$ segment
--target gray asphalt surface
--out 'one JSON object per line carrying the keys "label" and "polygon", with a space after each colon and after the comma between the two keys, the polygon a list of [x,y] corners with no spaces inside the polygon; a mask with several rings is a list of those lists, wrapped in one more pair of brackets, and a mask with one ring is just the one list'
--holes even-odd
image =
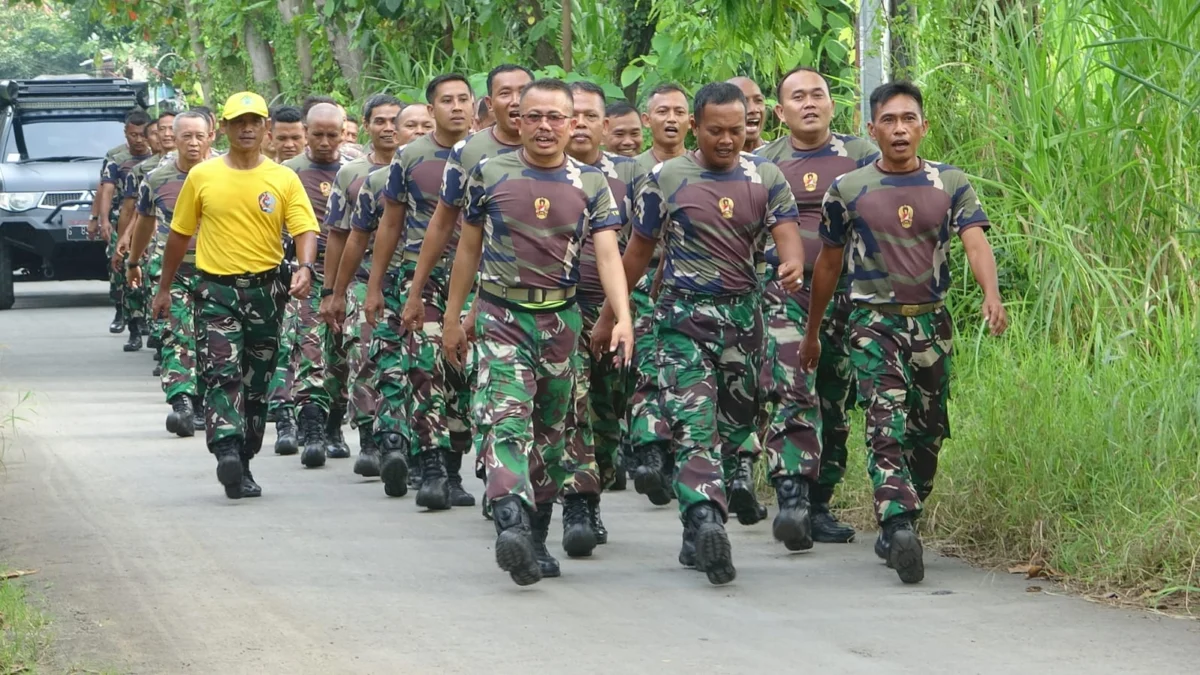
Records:
{"label": "gray asphalt surface", "polygon": [[[55,619],[57,665],[133,673],[673,673],[1121,673],[1193,674],[1200,652],[1200,625],[1097,605],[1075,598],[1026,591],[1033,582],[1051,592],[1054,586],[972,568],[956,560],[927,555],[927,582],[908,588],[870,552],[871,532],[852,545],[820,545],[808,554],[789,554],[770,539],[769,524],[730,527],[738,580],[717,588],[675,562],[681,530],[673,508],[656,508],[632,492],[609,494],[603,503],[611,541],[589,560],[567,560],[559,545],[560,521],[556,512],[550,543],[562,561],[564,576],[519,589],[494,565],[494,528],[473,509],[419,513],[410,497],[388,500],[378,482],[353,475],[352,460],[331,461],[323,470],[303,470],[297,457],[279,458],[267,451],[254,464],[265,497],[233,503],[224,497],[201,438],[176,439],[163,429],[166,412],[148,351],[126,355],[106,328],[111,316],[104,283],[20,284],[16,309],[0,313],[0,399],[6,411],[20,392],[32,392],[16,413],[25,419],[4,453],[0,485],[0,560],[11,567],[39,569],[26,583]],[[467,485],[479,497],[483,487],[471,476]]]}

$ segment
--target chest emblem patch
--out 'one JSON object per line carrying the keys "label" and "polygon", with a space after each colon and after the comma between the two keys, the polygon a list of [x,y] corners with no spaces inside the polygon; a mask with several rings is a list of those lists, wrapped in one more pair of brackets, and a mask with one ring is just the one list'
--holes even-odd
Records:
{"label": "chest emblem patch", "polygon": [[804,187],[807,192],[812,192],[816,190],[818,179],[818,174],[811,172],[809,172],[803,175],[803,181]]}
{"label": "chest emblem patch", "polygon": [[911,228],[913,224],[914,212],[913,207],[906,205],[901,205],[898,210],[898,214],[901,226],[905,229]]}
{"label": "chest emblem patch", "polygon": [[325,181],[320,183],[319,188],[321,192],[322,196],[327,197],[330,195],[332,187],[331,182]]}
{"label": "chest emblem patch", "polygon": [[723,218],[732,218],[735,204],[734,205],[734,200],[728,197],[723,197],[718,202],[718,207]]}
{"label": "chest emblem patch", "polygon": [[537,219],[543,220],[547,218],[549,214],[551,204],[549,199],[544,197],[539,197],[534,200],[535,215]]}
{"label": "chest emblem patch", "polygon": [[273,213],[277,202],[275,196],[269,192],[263,191],[258,197],[258,203],[260,210],[266,213]]}

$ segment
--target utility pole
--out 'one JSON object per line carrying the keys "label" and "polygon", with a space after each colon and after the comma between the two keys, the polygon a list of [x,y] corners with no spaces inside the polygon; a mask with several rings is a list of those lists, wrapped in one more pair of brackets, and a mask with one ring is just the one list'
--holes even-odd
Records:
{"label": "utility pole", "polygon": [[863,130],[870,117],[869,96],[874,89],[889,80],[889,65],[891,49],[891,38],[888,19],[890,14],[892,0],[861,0],[857,21],[857,33],[859,68],[860,102],[859,107]]}

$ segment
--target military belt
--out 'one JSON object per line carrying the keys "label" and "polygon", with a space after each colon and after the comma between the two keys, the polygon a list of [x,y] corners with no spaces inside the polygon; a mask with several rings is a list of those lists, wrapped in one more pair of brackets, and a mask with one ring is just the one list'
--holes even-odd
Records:
{"label": "military belt", "polygon": [[716,305],[726,305],[737,304],[755,296],[756,292],[718,294],[694,293],[674,288],[664,287],[661,296],[660,300],[684,299],[697,303]]}
{"label": "military belt", "polygon": [[937,301],[935,302],[919,304],[875,303],[855,302],[856,306],[862,308],[871,310],[886,314],[896,315],[908,317],[914,317],[930,313],[941,309],[944,305],[944,301]]}
{"label": "military belt", "polygon": [[766,261],[756,263],[755,268],[757,275],[761,276],[765,275],[768,269],[768,265]]}
{"label": "military belt", "polygon": [[567,288],[553,289],[509,287],[491,282],[483,281],[479,286],[481,292],[514,303],[537,303],[563,301],[573,298],[576,293],[576,287],[572,286]]}
{"label": "military belt", "polygon": [[203,280],[227,286],[241,289],[262,287],[275,282],[279,277],[279,269],[272,269],[261,273],[249,273],[238,275],[217,275],[200,270],[200,276]]}

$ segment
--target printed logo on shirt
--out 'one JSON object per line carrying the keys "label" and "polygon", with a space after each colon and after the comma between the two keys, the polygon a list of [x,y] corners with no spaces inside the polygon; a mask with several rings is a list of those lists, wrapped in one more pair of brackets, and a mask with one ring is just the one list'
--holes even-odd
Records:
{"label": "printed logo on shirt", "polygon": [[812,172],[808,172],[803,177],[804,188],[808,192],[813,192],[816,188],[818,179],[818,175]]}
{"label": "printed logo on shirt", "polygon": [[268,192],[265,191],[258,196],[258,203],[261,211],[265,213],[273,213],[277,202],[275,196]]}
{"label": "printed logo on shirt", "polygon": [[725,196],[719,200],[718,205],[722,216],[728,219],[733,217],[734,207],[734,200]]}
{"label": "printed logo on shirt", "polygon": [[322,196],[327,197],[330,195],[332,187],[331,182],[325,181],[320,183],[319,188],[321,192]]}
{"label": "printed logo on shirt", "polygon": [[549,199],[542,197],[540,197],[534,200],[535,213],[536,219],[546,219],[549,214],[551,204]]}

